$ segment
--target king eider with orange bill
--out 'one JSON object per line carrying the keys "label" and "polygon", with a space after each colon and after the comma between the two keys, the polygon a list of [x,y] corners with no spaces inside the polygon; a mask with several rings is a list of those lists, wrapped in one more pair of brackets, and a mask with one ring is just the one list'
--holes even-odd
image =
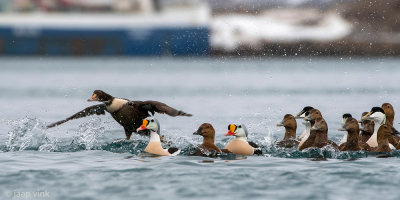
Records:
{"label": "king eider with orange bill", "polygon": [[255,143],[247,141],[248,133],[247,129],[243,124],[239,125],[231,124],[229,125],[228,126],[228,132],[224,134],[226,135],[224,136],[235,136],[235,138],[228,143],[222,150],[222,152],[229,153],[233,153],[239,155],[244,155],[244,156],[257,154],[258,155],[262,155],[262,152],[260,148]]}
{"label": "king eider with orange bill", "polygon": [[150,116],[150,112],[154,116],[155,112],[175,117],[176,116],[193,116],[191,115],[179,110],[177,110],[163,103],[156,101],[148,100],[150,101],[131,101],[127,99],[120,98],[114,97],[101,90],[94,90],[92,97],[87,101],[97,101],[102,103],[88,107],[81,111],[65,119],[51,124],[46,127],[51,128],[59,125],[71,120],[80,118],[92,115],[104,115],[108,111],[111,115],[124,129],[126,137],[126,140],[129,140],[132,134],[141,124],[143,119]]}
{"label": "king eider with orange bill", "polygon": [[160,138],[160,125],[157,119],[152,118],[148,118],[144,120],[141,126],[136,130],[139,132],[146,132],[150,134],[150,140],[148,144],[145,149],[145,152],[161,156],[174,156],[180,153],[181,150],[178,149],[174,147],[166,149],[163,149]]}

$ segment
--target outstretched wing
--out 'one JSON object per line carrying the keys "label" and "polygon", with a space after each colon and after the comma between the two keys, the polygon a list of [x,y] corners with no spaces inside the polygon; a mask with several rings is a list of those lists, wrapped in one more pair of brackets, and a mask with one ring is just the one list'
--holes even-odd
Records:
{"label": "outstretched wing", "polygon": [[180,110],[177,110],[161,102],[155,101],[134,101],[133,103],[137,105],[140,110],[144,110],[150,112],[154,115],[155,112],[163,114],[167,114],[171,116],[192,116],[192,114],[189,114],[184,112]]}
{"label": "outstretched wing", "polygon": [[51,124],[47,126],[47,128],[51,128],[57,126],[66,122],[70,120],[76,119],[92,115],[104,115],[106,110],[106,105],[104,104],[100,104],[96,105],[88,107],[81,111],[65,119]]}

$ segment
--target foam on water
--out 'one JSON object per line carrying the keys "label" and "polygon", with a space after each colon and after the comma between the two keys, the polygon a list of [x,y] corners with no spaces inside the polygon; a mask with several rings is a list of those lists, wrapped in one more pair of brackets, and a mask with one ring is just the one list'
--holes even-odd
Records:
{"label": "foam on water", "polygon": [[8,139],[6,142],[6,150],[11,151],[36,150],[39,149],[43,145],[47,145],[50,141],[50,140],[45,131],[45,125],[39,120],[35,118],[29,118],[28,117],[18,120],[11,120],[7,123],[12,127],[12,130],[8,132]]}
{"label": "foam on water", "polygon": [[[127,141],[123,139],[108,142],[105,133],[105,127],[102,128],[101,119],[97,117],[90,119],[79,126],[78,130],[75,131],[72,141],[67,139],[61,140],[51,136],[47,133],[46,128],[43,122],[36,118],[25,118],[17,120],[9,121],[9,124],[12,129],[9,133],[6,145],[2,147],[1,151],[27,151],[72,152],[90,150],[103,150],[115,153],[129,153],[135,155],[140,155],[144,153],[144,150],[148,142],[148,137],[135,134],[134,133],[131,140]],[[363,151],[349,152],[340,152],[329,146],[320,149],[316,148],[310,148],[299,152],[296,148],[280,148],[275,146],[276,139],[272,137],[266,137],[256,136],[262,134],[253,134],[253,139],[261,148],[265,157],[273,157],[297,159],[302,158],[331,159],[354,159],[368,157],[368,155],[377,155]],[[163,145],[166,147],[176,147],[182,150],[180,156],[188,156],[194,152],[197,145],[201,143],[200,137],[189,137],[176,134],[165,136],[166,143]],[[222,149],[230,139],[225,137],[222,141],[217,141],[216,145]],[[400,151],[391,152],[386,155],[400,157]],[[229,155],[223,154],[219,157],[224,158]]]}

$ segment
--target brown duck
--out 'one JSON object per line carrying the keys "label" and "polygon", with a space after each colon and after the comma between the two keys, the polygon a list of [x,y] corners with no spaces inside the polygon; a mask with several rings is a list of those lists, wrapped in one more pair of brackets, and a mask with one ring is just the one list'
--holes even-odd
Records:
{"label": "brown duck", "polygon": [[342,131],[347,131],[347,137],[346,142],[342,143],[339,147],[339,150],[342,151],[358,151],[364,149],[360,144],[359,137],[359,125],[357,120],[351,117],[349,119],[348,117],[342,129],[338,129]]}
{"label": "brown duck", "polygon": [[[384,110],[386,117],[386,123],[392,126],[393,126],[395,113],[393,107],[390,103],[385,103],[380,107]],[[393,145],[396,149],[400,149],[400,136],[396,135],[392,135],[394,136],[389,137],[389,143]]]}
{"label": "brown duck", "polygon": [[126,99],[118,98],[112,96],[103,91],[99,90],[94,90],[92,97],[87,101],[97,101],[102,103],[88,107],[81,111],[65,119],[51,124],[46,127],[51,128],[57,126],[71,120],[80,118],[92,115],[105,115],[106,112],[109,112],[114,119],[124,128],[126,139],[129,140],[131,136],[134,131],[139,128],[145,118],[150,116],[150,112],[153,116],[157,111],[157,113],[166,114],[174,117],[177,116],[191,116],[193,115],[175,109],[163,103],[156,101],[131,101]]}
{"label": "brown duck", "polygon": [[287,148],[297,147],[299,143],[300,142],[296,140],[296,134],[297,124],[294,116],[290,114],[286,114],[283,119],[277,126],[283,126],[285,129],[285,134],[283,140],[276,143],[276,145],[280,147]]}
{"label": "brown duck", "polygon": [[[360,136],[359,138],[361,143],[366,143],[372,135],[374,131],[374,121],[370,119],[364,119],[361,121],[360,122],[362,126],[360,132]],[[362,114],[362,118],[363,117],[369,113],[367,112],[363,112]]]}
{"label": "brown duck", "polygon": [[395,133],[395,131],[392,126],[388,124],[384,124],[379,127],[377,135],[377,140],[378,146],[376,147],[371,148],[371,151],[376,152],[392,152],[392,150],[389,145],[389,138],[393,136]]}
{"label": "brown duck", "polygon": [[338,148],[337,144],[329,140],[327,135],[328,131],[328,126],[326,122],[322,116],[320,111],[316,109],[312,109],[309,115],[304,119],[311,122],[311,129],[309,138],[299,147],[299,151],[310,147],[314,147],[321,148],[328,145],[332,145],[334,148]]}
{"label": "brown duck", "polygon": [[[339,144],[339,146],[347,141],[347,138],[348,134],[346,130],[344,129],[346,121],[348,120],[346,119],[352,118],[352,115],[349,113],[345,113],[344,115],[343,113],[341,125],[342,128],[339,129],[339,131],[346,131],[346,132],[341,140]],[[345,130],[342,130],[343,129]]]}
{"label": "brown duck", "polygon": [[203,123],[198,129],[197,131],[192,134],[197,135],[199,135],[203,137],[203,143],[197,147],[195,153],[191,154],[194,156],[214,157],[216,157],[218,153],[221,153],[221,150],[214,144],[215,140],[215,131],[212,125],[208,123]]}

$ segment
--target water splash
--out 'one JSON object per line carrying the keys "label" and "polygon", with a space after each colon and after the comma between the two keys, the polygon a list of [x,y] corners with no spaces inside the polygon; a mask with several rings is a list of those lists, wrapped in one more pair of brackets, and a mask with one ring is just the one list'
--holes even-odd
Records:
{"label": "water splash", "polygon": [[102,140],[103,141],[107,140],[104,134],[105,130],[101,125],[101,119],[99,118],[93,118],[88,121],[80,125],[78,130],[72,141],[71,146],[79,149],[92,150],[97,150],[101,149],[102,144]]}
{"label": "water splash", "polygon": [[[105,133],[105,129],[102,125],[100,118],[93,118],[86,122],[80,125],[72,139],[63,140],[50,137],[46,132],[45,124],[38,119],[27,117],[19,120],[7,121],[12,129],[8,134],[8,138],[5,146],[0,146],[0,152],[32,150],[41,151],[66,152],[71,152],[91,150],[102,150],[117,153],[130,153],[134,155],[139,155],[143,153],[149,139],[148,137],[134,134],[131,140],[127,141],[123,139],[110,142],[107,138]],[[266,157],[274,157],[298,159],[300,158],[315,159],[339,159],[343,160],[364,158],[370,156],[375,156],[371,153],[362,151],[350,152],[340,152],[329,146],[320,149],[316,148],[310,148],[299,152],[296,148],[285,149],[274,146],[276,138],[270,137],[262,137],[261,134],[256,134],[252,137],[252,141],[258,144]],[[167,133],[164,138],[167,142],[163,144],[164,148],[172,147],[176,147],[182,150],[179,156],[187,156],[191,154],[196,150],[196,146],[201,143],[201,137],[182,136],[182,134],[175,134]],[[229,140],[226,140],[216,141],[216,145],[222,149]],[[400,157],[400,151],[395,151],[387,155],[394,157]],[[225,160],[227,155],[221,155],[220,158]]]}
{"label": "water splash", "polygon": [[45,124],[39,120],[35,118],[28,117],[18,120],[11,120],[7,123],[13,128],[8,134],[8,139],[6,142],[6,150],[9,151],[37,150],[43,145],[46,145],[52,142],[48,136],[47,137],[46,131]]}

